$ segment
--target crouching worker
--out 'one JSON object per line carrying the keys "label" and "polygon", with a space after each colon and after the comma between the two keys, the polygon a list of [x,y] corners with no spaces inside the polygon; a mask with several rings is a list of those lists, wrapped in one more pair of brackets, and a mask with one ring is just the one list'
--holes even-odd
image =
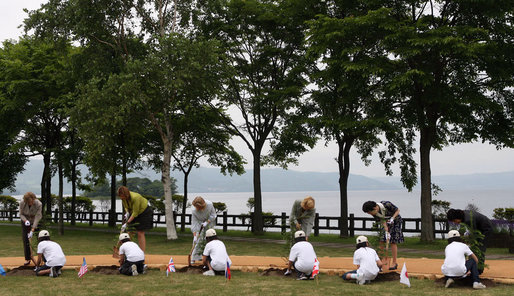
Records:
{"label": "crouching worker", "polygon": [[365,284],[365,283],[375,279],[378,274],[382,264],[375,250],[369,247],[368,240],[366,236],[359,236],[356,240],[356,250],[353,257],[353,264],[357,266],[357,270],[350,271],[342,275],[343,280],[350,280],[355,279],[358,284],[361,285]]}
{"label": "crouching worker", "polygon": [[295,242],[293,246],[290,251],[288,267],[284,275],[291,275],[291,269],[293,266],[297,273],[297,280],[306,280],[310,278],[317,258],[313,247],[310,243],[306,241],[306,236],[304,231],[300,230],[295,232]]}
{"label": "crouching worker", "polygon": [[[39,243],[38,244],[37,251],[38,257],[35,270],[37,276],[49,275],[51,277],[58,277],[61,273],[61,269],[66,262],[65,256],[59,244],[55,242],[50,240],[50,235],[47,230],[43,230],[39,232],[38,239]],[[42,261],[45,263],[41,266]]]}
{"label": "crouching worker", "polygon": [[145,273],[146,269],[146,265],[144,263],[145,257],[144,253],[140,247],[135,243],[131,241],[128,233],[122,233],[119,237],[120,246],[119,251],[120,258],[119,260],[120,266],[119,270],[121,274],[132,276],[136,276],[141,273]]}
{"label": "crouching worker", "polygon": [[[473,289],[483,289],[487,287],[480,282],[478,268],[477,269],[478,259],[476,256],[467,245],[463,243],[460,234],[457,230],[452,230],[448,232],[448,244],[445,249],[445,259],[441,268],[442,272],[445,276],[446,281],[445,286],[447,288],[453,283],[455,278],[462,278],[471,275],[473,282]],[[466,256],[470,257],[466,262]]]}
{"label": "crouching worker", "polygon": [[208,229],[205,234],[207,243],[205,246],[202,257],[204,266],[207,266],[209,270],[206,271],[202,274],[208,276],[213,276],[216,274],[224,274],[224,273],[228,263],[229,267],[231,265],[231,261],[226,250],[224,243],[217,238],[216,230],[212,229]]}

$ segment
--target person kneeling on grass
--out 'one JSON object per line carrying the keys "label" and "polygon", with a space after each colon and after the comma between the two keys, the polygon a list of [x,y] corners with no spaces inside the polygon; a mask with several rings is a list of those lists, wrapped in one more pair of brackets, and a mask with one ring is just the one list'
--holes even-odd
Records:
{"label": "person kneeling on grass", "polygon": [[119,253],[120,257],[119,261],[120,265],[119,272],[122,274],[130,276],[136,276],[141,273],[145,274],[146,270],[146,266],[144,263],[145,257],[144,253],[140,247],[135,243],[131,241],[128,233],[122,233],[119,237],[120,244]]}
{"label": "person kneeling on grass", "polygon": [[[445,259],[441,268],[442,272],[445,276],[446,281],[445,286],[447,288],[454,282],[454,278],[462,278],[471,275],[473,282],[473,289],[483,289],[487,287],[480,282],[478,268],[477,269],[478,259],[476,256],[467,245],[463,243],[460,234],[457,230],[452,230],[448,232],[448,244],[445,249]],[[465,256],[471,257],[466,261]]]}
{"label": "person kneeling on grass", "polygon": [[313,271],[314,265],[317,257],[312,245],[306,241],[306,236],[304,231],[300,230],[295,232],[295,243],[290,251],[288,268],[284,275],[291,275],[291,269],[293,265],[297,273],[297,280],[306,280],[310,278]]}
{"label": "person kneeling on grass", "polygon": [[221,273],[225,271],[227,264],[227,262],[230,267],[231,261],[226,250],[224,243],[218,239],[215,229],[208,229],[205,234],[207,243],[205,246],[202,257],[204,266],[207,266],[209,270],[206,271],[202,274],[208,276],[213,276],[217,273]]}
{"label": "person kneeling on grass", "polygon": [[[61,269],[64,265],[66,263],[66,259],[61,247],[58,243],[50,240],[50,235],[47,230],[43,230],[39,232],[38,239],[39,243],[37,249],[38,259],[37,259],[35,271],[37,276],[48,275],[51,277],[58,277],[61,273]],[[40,266],[43,261],[44,265]]]}
{"label": "person kneeling on grass", "polygon": [[347,272],[341,277],[345,280],[350,280],[355,279],[358,284],[361,285],[365,284],[367,280],[368,281],[374,280],[378,274],[382,264],[375,250],[369,247],[368,240],[366,236],[359,236],[356,240],[356,250],[353,257],[353,264],[357,265],[358,269]]}

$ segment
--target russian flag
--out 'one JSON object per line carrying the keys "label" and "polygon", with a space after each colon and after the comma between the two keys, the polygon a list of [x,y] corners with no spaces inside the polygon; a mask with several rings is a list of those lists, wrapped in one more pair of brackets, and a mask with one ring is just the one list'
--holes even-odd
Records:
{"label": "russian flag", "polygon": [[227,259],[225,273],[225,278],[229,280],[231,279],[230,265],[228,260]]}

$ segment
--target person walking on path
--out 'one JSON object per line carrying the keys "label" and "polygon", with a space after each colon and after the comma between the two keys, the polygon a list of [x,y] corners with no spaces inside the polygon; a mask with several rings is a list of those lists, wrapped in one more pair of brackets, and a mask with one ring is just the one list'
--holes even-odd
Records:
{"label": "person walking on path", "polygon": [[482,214],[476,211],[455,209],[450,209],[447,213],[447,217],[448,221],[460,226],[460,222],[466,224],[466,226],[472,228],[467,231],[478,230],[485,237],[477,239],[479,243],[479,248],[482,254],[478,256],[479,260],[478,264],[479,266],[479,273],[482,274],[485,260],[485,255],[487,247],[488,242],[493,232],[493,226],[491,220]]}
{"label": "person walking on path", "polygon": [[368,240],[366,236],[359,236],[356,240],[356,250],[353,256],[353,264],[357,266],[357,270],[353,270],[345,273],[342,277],[345,280],[350,280],[355,279],[358,284],[362,285],[366,283],[375,279],[379,272],[382,264],[375,250],[369,247]]}
{"label": "person walking on path", "polygon": [[[445,286],[447,288],[454,283],[454,278],[460,278],[471,275],[473,282],[473,289],[483,289],[487,287],[480,282],[478,268],[477,269],[478,259],[476,256],[467,245],[463,243],[460,234],[457,230],[452,230],[448,232],[448,244],[445,249],[445,259],[441,269],[442,272],[445,276],[446,281]],[[466,261],[466,256],[471,257]]]}
{"label": "person walking on path", "polygon": [[310,278],[317,258],[316,254],[313,247],[310,243],[306,241],[306,235],[303,230],[295,231],[295,243],[290,251],[288,267],[284,275],[290,275],[293,266],[296,271],[298,280],[306,280]]}
{"label": "person walking on path", "polygon": [[[35,271],[37,276],[49,275],[51,277],[57,277],[61,274],[61,270],[65,263],[66,263],[66,259],[61,247],[58,243],[50,240],[50,235],[47,230],[43,230],[39,232],[38,239],[39,243],[37,249],[38,258],[36,263],[36,267]],[[42,261],[45,264],[41,265]]]}
{"label": "person walking on path", "polygon": [[119,261],[120,265],[119,272],[122,274],[130,276],[136,276],[139,274],[144,274],[146,270],[146,265],[144,264],[145,256],[144,252],[136,243],[132,242],[128,233],[122,233],[119,237],[119,241],[121,245],[119,251],[120,258]]}
{"label": "person walking on path", "polygon": [[399,208],[389,201],[382,201],[379,203],[372,201],[367,201],[362,205],[362,210],[375,218],[375,220],[381,222],[384,230],[384,236],[381,237],[381,248],[383,248],[384,244],[388,242],[391,244],[392,264],[389,270],[394,270],[398,268],[397,259],[397,252],[398,248],[397,244],[404,242],[404,238],[402,230],[402,219],[399,214],[400,212]]}
{"label": "person walking on path", "polygon": [[228,267],[232,263],[226,250],[225,244],[220,240],[218,238],[215,229],[208,229],[206,232],[206,239],[207,243],[203,252],[203,258],[202,256],[204,266],[207,266],[209,270],[208,270],[202,274],[208,276],[213,276],[217,273],[221,273],[225,271],[228,262]]}
{"label": "person walking on path", "polygon": [[32,254],[31,243],[31,239],[34,233],[38,227],[39,222],[42,217],[42,203],[38,200],[33,192],[28,192],[23,195],[23,200],[20,201],[19,208],[19,216],[21,221],[22,235],[22,239],[24,247],[24,251],[25,261],[24,265],[28,265],[32,262],[36,264]]}
{"label": "person walking on path", "polygon": [[140,247],[144,253],[146,249],[146,244],[145,231],[153,228],[153,210],[148,204],[148,200],[138,193],[132,192],[125,186],[120,186],[118,189],[118,195],[122,201],[122,204],[126,212],[125,217],[125,223],[122,225],[121,232],[124,232],[127,228],[129,224],[133,224],[137,231],[139,248]]}
{"label": "person walking on path", "polygon": [[193,234],[193,243],[195,246],[193,250],[192,255],[191,263],[202,260],[202,256],[205,243],[205,234],[207,229],[212,228],[216,225],[216,219],[217,215],[214,207],[212,202],[204,199],[199,196],[194,199],[192,203],[193,207],[192,211],[191,230]]}
{"label": "person walking on path", "polygon": [[316,213],[315,204],[314,200],[310,195],[302,200],[296,200],[293,204],[290,216],[291,234],[299,230],[303,230],[306,236],[307,242],[313,227]]}

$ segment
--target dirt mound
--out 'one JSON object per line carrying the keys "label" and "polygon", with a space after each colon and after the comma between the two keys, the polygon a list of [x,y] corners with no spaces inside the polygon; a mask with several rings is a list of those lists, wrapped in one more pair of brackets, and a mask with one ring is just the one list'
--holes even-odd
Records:
{"label": "dirt mound", "polygon": [[114,265],[110,265],[112,266],[97,266],[90,270],[88,271],[95,273],[106,275],[116,275],[120,274],[119,271],[118,266]]}
{"label": "dirt mound", "polygon": [[278,276],[283,277],[286,270],[286,268],[282,269],[276,268],[269,268],[260,273],[261,276]]}
{"label": "dirt mound", "polygon": [[[455,279],[454,278],[455,282],[449,287],[469,288],[472,289],[473,281],[471,277],[465,277],[467,278]],[[494,287],[497,285],[493,280],[485,278],[481,278],[480,281],[487,287]],[[444,277],[439,279],[435,280],[436,285],[440,286],[444,286],[446,281]]]}
{"label": "dirt mound", "polygon": [[395,281],[399,281],[400,279],[400,274],[399,274],[395,272],[389,272],[385,273],[379,273],[373,282],[382,282]]}
{"label": "dirt mound", "polygon": [[177,272],[192,274],[201,274],[205,271],[203,268],[203,266],[186,266],[179,269],[177,269]]}
{"label": "dirt mound", "polygon": [[35,266],[20,266],[20,267],[12,269],[6,272],[6,275],[9,276],[35,276],[34,267]]}

